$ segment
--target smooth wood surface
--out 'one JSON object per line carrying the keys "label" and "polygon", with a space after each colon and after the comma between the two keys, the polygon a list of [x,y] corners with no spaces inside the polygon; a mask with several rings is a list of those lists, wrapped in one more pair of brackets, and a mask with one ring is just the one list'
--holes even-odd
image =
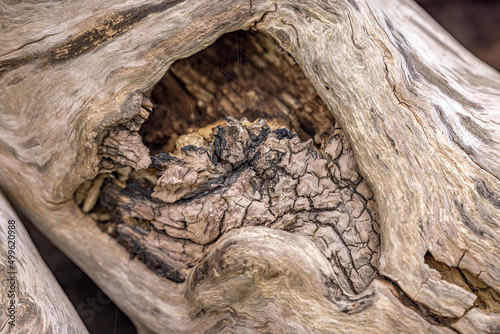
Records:
{"label": "smooth wood surface", "polygon": [[88,332],[73,306],[40,256],[22,223],[4,196],[0,192],[0,268],[1,286],[0,303],[2,307],[0,311],[0,333],[50,333],[54,332],[75,334]]}

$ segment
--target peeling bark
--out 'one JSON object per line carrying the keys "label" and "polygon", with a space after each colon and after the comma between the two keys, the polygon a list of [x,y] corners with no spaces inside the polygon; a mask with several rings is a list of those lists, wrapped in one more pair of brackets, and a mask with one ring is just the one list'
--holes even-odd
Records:
{"label": "peeling bark", "polygon": [[106,133],[98,150],[98,155],[100,162],[99,169],[100,173],[105,172],[113,171],[121,167],[129,166],[135,169],[141,169],[146,168],[150,165],[151,161],[149,157],[149,152],[142,143],[142,139],[138,132],[144,121],[148,118],[152,105],[146,96],[142,96],[140,112],[129,121],[117,127],[113,128]]}

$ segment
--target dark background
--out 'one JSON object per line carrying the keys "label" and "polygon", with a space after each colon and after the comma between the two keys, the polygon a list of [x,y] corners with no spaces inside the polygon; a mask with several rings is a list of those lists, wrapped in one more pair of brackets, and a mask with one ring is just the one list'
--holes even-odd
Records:
{"label": "dark background", "polygon": [[417,2],[457,40],[479,58],[500,72],[500,0],[418,0]]}
{"label": "dark background", "polygon": [[[84,321],[90,333],[105,334],[129,334],[136,333],[134,326],[130,321],[103,293],[89,278],[25,219],[24,222],[31,236],[41,255]],[[500,71],[500,0],[420,0],[416,1],[463,45],[478,57],[496,69]]]}

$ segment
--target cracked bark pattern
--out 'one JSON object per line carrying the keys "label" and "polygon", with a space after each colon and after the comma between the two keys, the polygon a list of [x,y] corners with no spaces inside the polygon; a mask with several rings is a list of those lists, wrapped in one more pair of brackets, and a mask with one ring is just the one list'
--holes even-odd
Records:
{"label": "cracked bark pattern", "polygon": [[432,268],[437,270],[443,279],[463,288],[468,291],[474,293],[478,298],[474,301],[474,306],[487,313],[500,313],[500,294],[479,278],[477,274],[474,274],[465,269],[461,269],[456,267],[450,267],[445,264],[435,260],[435,258],[428,252],[425,257],[426,263]]}
{"label": "cracked bark pattern", "polygon": [[375,219],[376,211],[373,195],[357,172],[352,151],[340,128],[323,140],[323,147],[317,150],[311,140],[303,143],[298,136],[276,122],[269,124],[263,119],[252,123],[229,118],[213,127],[209,127],[179,138],[177,150],[173,154],[161,153],[152,158],[159,178],[153,190],[142,180],[133,179],[127,183],[109,180],[103,191],[103,201],[119,223],[117,228],[118,240],[153,268],[159,268],[153,257],[166,268],[161,273],[177,282],[187,276],[187,269],[193,267],[206,253],[215,240],[232,229],[249,226],[263,226],[287,231],[305,236],[312,240],[330,262],[343,290],[350,293],[358,293],[364,290],[377,274],[379,250],[379,226]]}

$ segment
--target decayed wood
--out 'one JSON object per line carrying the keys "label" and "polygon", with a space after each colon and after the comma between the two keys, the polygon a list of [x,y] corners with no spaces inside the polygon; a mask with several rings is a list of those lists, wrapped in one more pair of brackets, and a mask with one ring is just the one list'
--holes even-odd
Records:
{"label": "decayed wood", "polygon": [[252,123],[228,118],[226,122],[180,137],[177,142],[178,149],[172,155],[165,153],[152,157],[160,178],[152,185],[134,172],[126,182],[108,176],[102,190],[102,201],[118,224],[116,230],[117,240],[152,269],[177,282],[184,282],[191,270],[210,250],[213,242],[228,231],[247,226],[262,226],[307,236],[331,263],[337,282],[345,292],[358,293],[366,289],[377,274],[380,241],[378,224],[373,217],[376,209],[372,194],[348,162],[355,159],[339,128],[327,139],[320,150],[315,149],[311,140],[302,142],[285,127],[269,124],[261,119]]}
{"label": "decayed wood", "polygon": [[[498,248],[500,212],[499,74],[470,55],[412,2],[408,1],[267,2],[214,1],[120,2],[89,1],[59,4],[54,10],[48,3],[3,5],[0,63],[0,183],[7,196],[57,245],[82,267],[134,321],[141,332],[258,331],[315,332],[498,332],[499,317],[495,307],[483,307],[477,302],[478,286],[500,292],[500,252]],[[377,277],[358,296],[343,290],[323,253],[306,237],[263,227],[248,227],[229,231],[218,239],[184,283],[179,284],[156,275],[101,230],[90,216],[82,212],[72,198],[78,187],[98,173],[128,164],[137,169],[148,165],[146,149],[135,139],[129,141],[116,127],[140,116],[143,93],[152,88],[175,60],[189,56],[214,42],[223,33],[252,26],[270,35],[296,61],[346,133],[361,173],[372,189],[379,211],[381,246]],[[428,253],[436,262],[479,281],[467,289],[431,266]],[[124,156],[107,164],[99,164],[116,153]]]}
{"label": "decayed wood", "polygon": [[162,152],[171,152],[175,147],[175,142],[180,135],[190,132],[193,126],[202,127],[230,116],[237,119],[246,118],[251,121],[261,118],[268,119],[278,119],[298,134],[301,139],[306,140],[312,138],[316,146],[321,145],[321,138],[333,133],[334,118],[304,74],[287,54],[278,50],[273,39],[255,31],[245,32],[237,31],[223,36],[207,48],[186,59],[175,62],[163,78],[153,89],[151,93],[155,106],[150,116],[140,130],[145,145],[149,148],[152,155]]}
{"label": "decayed wood", "polygon": [[[176,62],[151,95],[156,104],[149,119],[140,130],[152,152],[162,152],[151,157],[153,167],[132,172],[130,167],[117,170],[113,175],[108,174],[99,203],[96,199],[103,183],[103,174],[78,189],[76,198],[85,213],[95,206],[90,215],[100,222],[100,228],[115,236],[120,243],[157,273],[177,282],[183,282],[218,237],[230,230],[243,226],[262,225],[308,236],[329,259],[344,290],[362,292],[377,274],[379,247],[378,225],[374,219],[377,212],[372,194],[357,172],[352,151],[342,131],[299,68],[291,64],[270,38],[262,35],[239,32],[224,36],[213,45],[185,61]],[[195,124],[199,126],[215,120],[228,116],[257,118],[262,117],[272,118],[272,123],[261,119],[254,124],[233,119],[213,124],[188,135],[179,136]],[[292,127],[305,139],[312,137],[306,144],[286,128]],[[235,40],[237,51],[245,57],[231,57]],[[167,154],[173,147],[178,147],[173,155]],[[312,144],[323,146],[318,152]]]}
{"label": "decayed wood", "polygon": [[49,333],[53,332],[80,333],[88,333],[82,321],[54,277],[41,258],[22,223],[1,192],[0,195],[0,270],[1,286],[0,303],[2,307],[0,311],[0,332],[5,333]]}

